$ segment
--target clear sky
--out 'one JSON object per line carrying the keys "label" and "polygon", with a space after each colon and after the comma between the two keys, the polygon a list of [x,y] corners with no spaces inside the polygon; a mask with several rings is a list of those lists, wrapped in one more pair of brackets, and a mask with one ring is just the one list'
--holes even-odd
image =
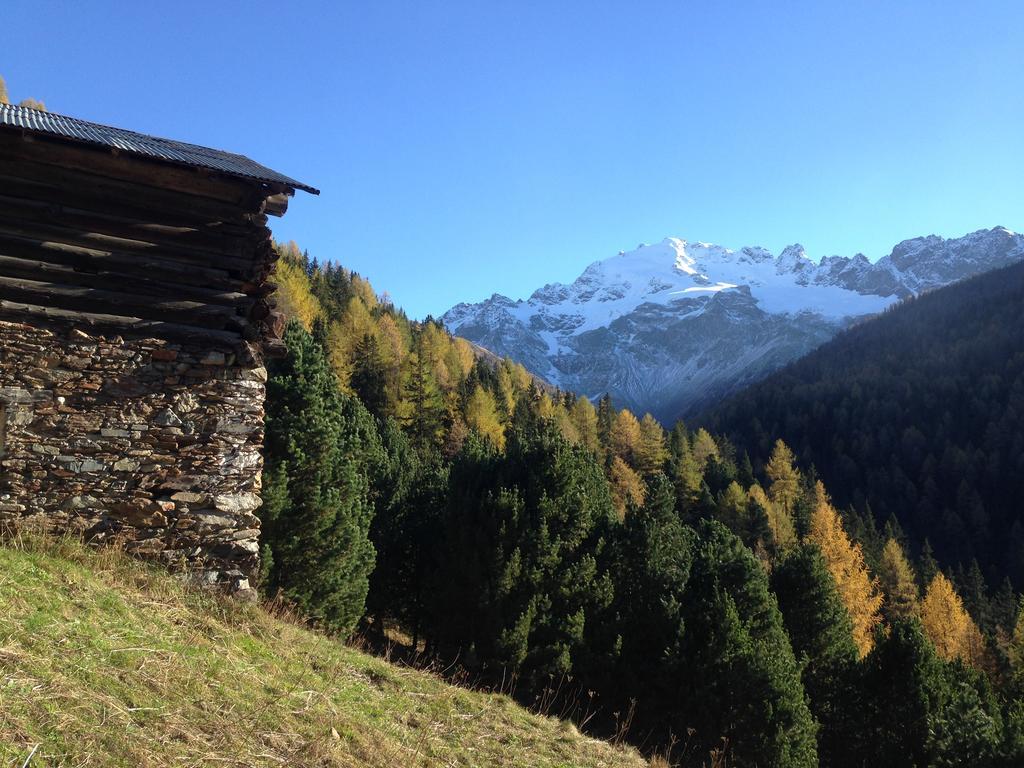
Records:
{"label": "clear sky", "polygon": [[323,190],[319,199],[299,193],[285,219],[272,221],[276,235],[364,274],[416,318],[499,292],[519,299],[546,282],[573,280],[588,263],[669,235],[730,246],[803,244],[811,257],[862,252],[874,261],[901,239],[931,233],[950,237],[997,225],[1024,230],[1024,2],[783,2],[557,2],[346,0],[342,2],[61,2],[5,0],[0,17],[0,69],[15,101],[30,96],[44,100],[52,111],[239,152]]}

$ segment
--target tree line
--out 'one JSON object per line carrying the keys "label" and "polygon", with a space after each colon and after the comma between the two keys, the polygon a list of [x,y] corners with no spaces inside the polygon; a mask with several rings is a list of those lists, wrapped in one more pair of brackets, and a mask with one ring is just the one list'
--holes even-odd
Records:
{"label": "tree line", "polygon": [[841,505],[852,507],[870,557],[877,561],[886,542],[885,530],[896,531],[915,555],[944,565],[983,625],[1009,629],[1013,590],[1024,588],[1024,518],[1020,501],[1024,496],[1024,343],[1024,264],[1017,264],[908,300],[880,317],[850,329],[806,357],[735,396],[699,419],[749,449],[755,468],[766,460],[777,437],[791,445],[802,463],[815,468]]}
{"label": "tree line", "polygon": [[291,245],[282,247],[279,296],[292,320],[285,335],[290,354],[272,366],[268,384],[263,520],[263,590],[291,600],[310,620],[344,637],[356,629],[400,639],[424,656],[462,667],[474,680],[510,690],[521,702],[568,714],[597,734],[619,733],[688,765],[718,760],[736,766],[1017,765],[1024,759],[1024,626],[1013,604],[1010,629],[999,638],[972,616],[952,579],[931,561],[909,557],[902,531],[890,527],[877,554],[862,542],[863,520],[834,504],[825,486],[780,440],[757,468],[730,440],[678,424],[668,434],[655,420],[542,386],[511,361],[485,362],[433,321],[411,322],[359,276],[333,265],[320,265]]}

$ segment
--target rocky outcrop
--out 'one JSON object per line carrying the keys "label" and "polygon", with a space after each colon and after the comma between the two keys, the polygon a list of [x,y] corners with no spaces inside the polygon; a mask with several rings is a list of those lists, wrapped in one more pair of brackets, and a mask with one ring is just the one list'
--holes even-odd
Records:
{"label": "rocky outcrop", "polygon": [[266,368],[236,360],[232,351],[150,339],[134,339],[12,322],[0,322],[0,526],[15,527],[29,521],[53,531],[79,531],[92,540],[122,539],[126,550],[164,563],[203,582],[221,585],[242,596],[254,595],[250,580],[258,566],[259,504]]}

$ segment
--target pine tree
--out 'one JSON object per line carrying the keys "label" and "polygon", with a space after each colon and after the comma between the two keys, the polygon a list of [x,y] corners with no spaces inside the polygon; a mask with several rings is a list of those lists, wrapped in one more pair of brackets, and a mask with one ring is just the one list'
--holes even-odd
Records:
{"label": "pine tree", "polygon": [[671,478],[676,492],[677,508],[681,513],[688,517],[695,517],[695,510],[701,495],[703,480],[700,467],[694,456],[689,440],[684,429],[680,437],[678,427],[673,433],[673,448],[670,466]]}
{"label": "pine tree", "polygon": [[978,628],[966,610],[948,578],[940,571],[935,576],[926,591],[920,607],[922,627],[941,657],[948,660],[957,659],[977,667],[983,663],[984,641]]}
{"label": "pine tree", "polygon": [[9,96],[7,86],[4,78],[0,75],[0,104],[9,104]]}
{"label": "pine tree", "polygon": [[930,543],[926,537],[922,546],[918,569],[919,585],[922,591],[928,587],[939,572],[939,568]]}
{"label": "pine tree", "polygon": [[691,745],[698,761],[725,741],[728,764],[785,767],[816,766],[815,725],[805,699],[799,671],[775,600],[769,592],[766,573],[742,542],[717,521],[702,521],[683,603],[683,635],[680,647],[678,709],[674,711],[675,733],[685,733],[692,727]]}
{"label": "pine tree", "polygon": [[444,401],[432,374],[428,351],[421,334],[416,337],[416,348],[411,356],[410,369],[406,386],[406,395],[412,411],[407,420],[407,429],[417,449],[424,451],[432,450],[438,446],[444,433]]}
{"label": "pine tree", "polygon": [[668,743],[672,722],[666,716],[680,695],[677,682],[686,672],[678,666],[683,661],[676,651],[684,629],[682,616],[684,593],[689,573],[695,532],[681,523],[674,510],[675,500],[672,485],[663,474],[651,477],[648,499],[619,527],[612,548],[614,599],[609,630],[618,637],[616,657],[611,670],[599,678],[599,685],[605,690],[605,708],[628,707],[631,699],[636,702],[634,729],[639,733],[653,732],[664,742]]}
{"label": "pine tree", "polygon": [[852,619],[854,640],[862,657],[872,648],[874,630],[880,619],[879,611],[884,597],[879,593],[877,580],[872,578],[866,567],[861,546],[851,541],[847,535],[837,512],[831,504],[820,480],[816,485],[816,504],[811,516],[808,541],[818,546],[824,556],[843,602]]}
{"label": "pine tree", "polygon": [[898,541],[894,538],[889,538],[883,549],[880,563],[879,576],[880,585],[885,598],[882,608],[883,615],[890,624],[898,619],[907,619],[918,616],[919,610],[918,603],[919,595],[915,574]]}
{"label": "pine tree", "polygon": [[447,467],[435,453],[416,453],[409,438],[392,419],[387,419],[381,429],[383,456],[373,481],[375,513],[370,532],[371,540],[377,552],[377,564],[370,578],[367,612],[381,622],[377,629],[383,629],[384,619],[395,619],[412,635],[413,647],[417,646],[427,615],[429,578],[435,570],[442,511],[447,493]]}
{"label": "pine tree", "polygon": [[270,594],[279,590],[309,618],[342,635],[351,631],[362,614],[375,554],[368,533],[373,512],[369,496],[370,475],[381,450],[373,419],[357,400],[341,393],[321,348],[298,323],[292,322],[285,333],[289,356],[275,365],[267,385],[266,446],[266,477],[272,503],[261,510],[264,543],[273,558],[267,585]]}
{"label": "pine tree", "polygon": [[818,743],[819,758],[824,766],[843,765],[851,741],[856,737],[857,723],[851,714],[858,707],[856,678],[858,650],[853,638],[853,627],[849,614],[840,598],[824,557],[816,546],[804,544],[784,558],[772,572],[771,581],[793,649],[802,667],[802,678],[812,713],[821,726]]}
{"label": "pine tree", "polygon": [[387,373],[377,339],[373,334],[368,333],[363,335],[354,349],[352,370],[349,385],[369,412],[381,420],[390,414],[387,386]]}
{"label": "pine tree", "polygon": [[597,408],[598,430],[598,438],[601,445],[605,451],[611,451],[611,433],[615,418],[615,414],[609,394],[605,394],[599,399]]}
{"label": "pine tree", "polygon": [[1018,604],[1017,618],[1012,631],[1007,652],[1011,670],[1016,683],[1019,694],[1024,694],[1024,596]]}
{"label": "pine tree", "polygon": [[887,633],[880,633],[878,642],[864,661],[863,687],[866,706],[862,712],[864,721],[859,730],[859,739],[849,747],[854,754],[850,764],[861,766],[934,766],[929,748],[930,723],[943,706],[948,695],[944,667],[916,621],[897,620]]}
{"label": "pine tree", "polygon": [[433,632],[443,655],[460,656],[460,662],[500,679],[502,671],[518,674],[520,695],[536,693],[549,675],[571,674],[575,663],[587,654],[585,631],[588,621],[606,609],[613,595],[610,575],[600,567],[605,539],[615,516],[601,467],[586,449],[568,444],[548,422],[510,430],[504,456],[484,441],[471,437],[452,466],[449,499],[443,526],[443,543],[434,580]]}

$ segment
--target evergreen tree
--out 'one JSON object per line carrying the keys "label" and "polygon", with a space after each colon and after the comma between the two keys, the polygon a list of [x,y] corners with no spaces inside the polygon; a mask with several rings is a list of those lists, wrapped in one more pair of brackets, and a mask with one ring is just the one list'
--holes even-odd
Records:
{"label": "evergreen tree", "polygon": [[598,438],[601,445],[605,451],[611,450],[611,435],[615,417],[614,409],[609,395],[605,394],[599,399],[597,409],[598,431]]}
{"label": "evergreen tree", "polygon": [[763,569],[740,540],[715,520],[701,522],[691,572],[683,600],[682,678],[678,679],[679,697],[675,714],[676,734],[693,727],[691,745],[699,760],[725,741],[728,764],[787,767],[816,766],[815,723],[807,706],[798,667]]}
{"label": "evergreen tree", "polygon": [[379,440],[372,417],[358,401],[341,393],[321,348],[299,324],[292,322],[285,332],[289,355],[274,366],[267,387],[266,440],[266,477],[271,503],[262,507],[263,541],[273,564],[266,578],[269,592],[283,592],[307,617],[341,634],[350,632],[362,614],[375,552],[367,536],[373,511],[369,496],[369,480],[379,449]]}
{"label": "evergreen tree", "polygon": [[908,619],[919,615],[918,602],[919,595],[915,575],[909,562],[905,556],[902,548],[895,538],[888,538],[882,553],[879,572],[879,582],[885,598],[882,607],[883,615],[890,624],[899,619]]}
{"label": "evergreen tree", "polygon": [[442,395],[432,374],[428,351],[421,334],[416,337],[416,349],[411,357],[409,374],[406,387],[406,395],[412,411],[407,418],[407,429],[417,449],[423,451],[430,451],[438,446],[445,432],[444,423],[445,410]]}
{"label": "evergreen tree", "polygon": [[585,631],[588,619],[605,610],[612,597],[610,576],[598,565],[615,514],[601,468],[586,449],[568,444],[551,425],[541,421],[533,429],[512,429],[504,455],[472,436],[452,466],[448,506],[443,526],[443,545],[437,573],[433,629],[444,654],[453,656],[462,651],[461,661],[499,677],[503,670],[519,675],[520,694],[535,693],[548,675],[570,675],[576,662],[587,654]]}
{"label": "evergreen tree", "polygon": [[618,653],[611,672],[603,677],[601,684],[610,702],[605,706],[623,711],[633,699],[637,706],[634,727],[638,733],[654,733],[658,743],[668,743],[673,723],[665,717],[680,695],[677,680],[685,675],[678,647],[683,631],[683,594],[687,583],[695,535],[693,530],[683,525],[675,513],[675,499],[672,484],[661,474],[651,477],[649,494],[644,505],[628,516],[617,532],[612,550],[614,593],[611,622],[618,637]]}
{"label": "evergreen tree", "polygon": [[897,620],[888,633],[880,633],[878,641],[864,662],[864,693],[867,706],[863,713],[864,723],[859,730],[861,738],[851,748],[856,754],[857,765],[872,766],[904,766],[921,768],[932,765],[929,747],[930,725],[934,716],[942,709],[947,695],[944,667],[916,621]]}
{"label": "evergreen tree", "polygon": [[381,425],[382,458],[373,479],[375,513],[369,535],[377,553],[376,566],[370,577],[367,612],[375,618],[375,630],[382,631],[386,619],[395,620],[412,633],[415,646],[425,618],[425,599],[428,574],[432,572],[441,513],[447,488],[447,471],[436,455],[416,453],[408,437],[391,418]]}
{"label": "evergreen tree", "polygon": [[670,465],[671,478],[676,492],[677,508],[687,518],[694,519],[697,505],[700,498],[703,486],[703,479],[701,469],[693,453],[689,439],[684,429],[680,435],[680,427],[673,431],[673,444]]}
{"label": "evergreen tree", "polygon": [[349,385],[367,409],[377,418],[382,419],[389,414],[389,405],[387,387],[387,373],[377,339],[373,334],[368,333],[363,335],[355,347]]}
{"label": "evergreen tree", "polygon": [[849,615],[840,598],[824,557],[816,546],[804,544],[784,558],[772,572],[771,581],[793,649],[802,667],[802,679],[813,715],[820,725],[818,748],[821,764],[829,766],[853,765],[847,761],[850,743],[855,739],[857,724],[853,714],[859,706],[856,676],[858,652],[853,636],[853,626]]}
{"label": "evergreen tree", "polygon": [[922,591],[926,589],[932,582],[939,571],[938,565],[928,538],[925,539],[922,547],[918,570],[919,586]]}

